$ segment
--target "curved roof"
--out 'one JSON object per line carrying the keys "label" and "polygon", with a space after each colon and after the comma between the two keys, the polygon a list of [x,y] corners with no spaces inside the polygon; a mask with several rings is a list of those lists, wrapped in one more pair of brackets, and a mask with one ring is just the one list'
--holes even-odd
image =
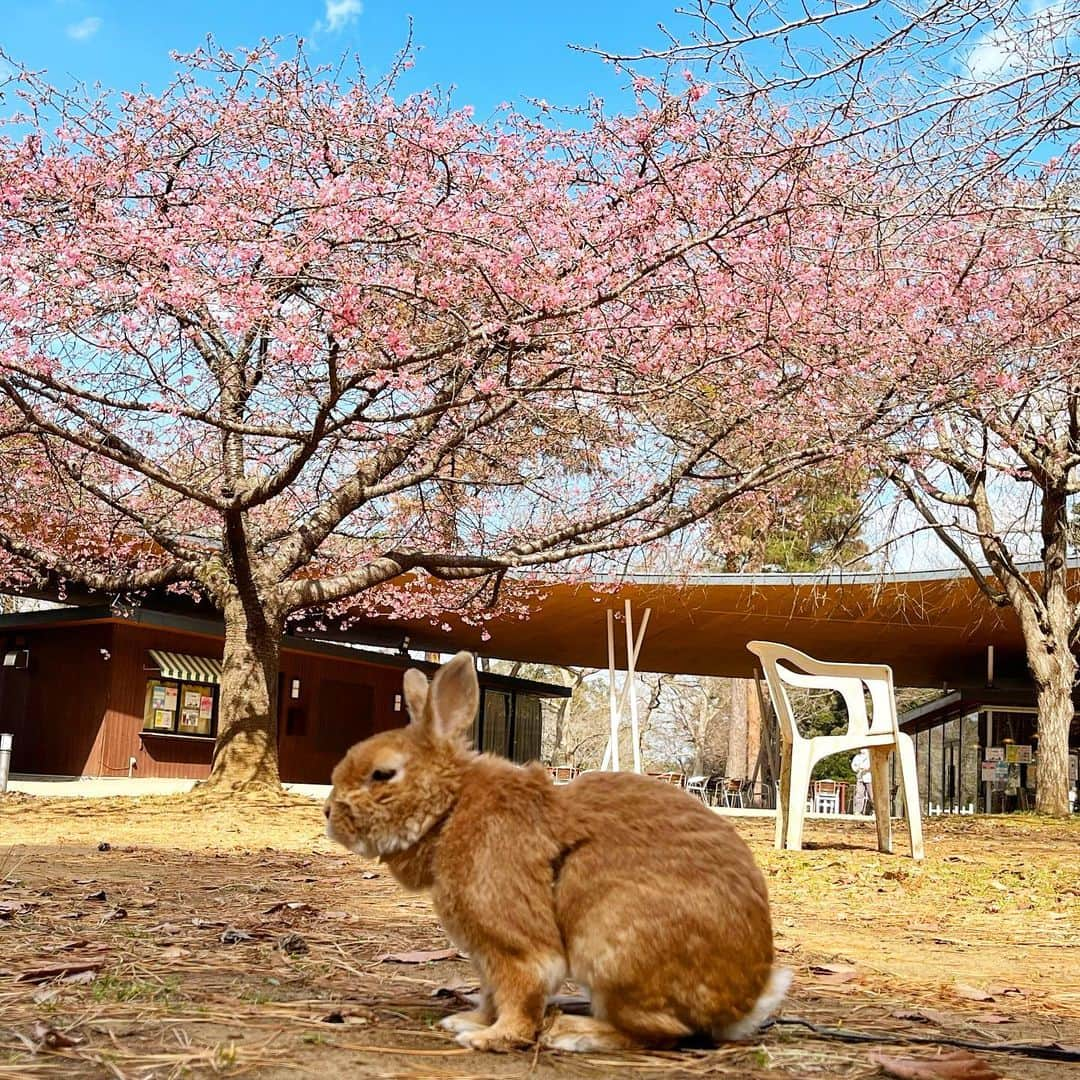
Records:
{"label": "curved roof", "polygon": [[[529,589],[535,592],[529,617],[496,614],[483,624],[490,638],[449,611],[438,615],[451,629],[440,631],[424,620],[355,619],[349,632],[319,635],[399,643],[407,633],[412,647],[445,651],[462,648],[505,659],[596,667],[607,667],[606,609],[622,610],[625,599],[632,601],[636,626],[647,606],[652,611],[637,668],[646,671],[747,677],[753,670],[753,658],[744,647],[749,639],[779,640],[823,659],[886,662],[893,666],[898,684],[917,686],[980,685],[986,681],[987,646],[995,646],[995,680],[1026,679],[1023,643],[1018,621],[1011,609],[994,608],[965,570],[909,573],[737,574],[685,576],[637,575],[593,579],[586,583],[555,579]],[[620,618],[616,634],[619,666],[624,666],[625,633]]]}

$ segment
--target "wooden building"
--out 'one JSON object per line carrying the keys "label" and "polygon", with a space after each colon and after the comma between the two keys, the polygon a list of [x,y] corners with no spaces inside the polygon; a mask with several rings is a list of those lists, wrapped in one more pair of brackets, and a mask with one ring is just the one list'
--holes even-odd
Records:
{"label": "wooden building", "polygon": [[[107,606],[73,608],[0,616],[0,730],[13,733],[12,773],[61,776],[202,778],[208,774],[216,731],[223,631],[219,622],[143,609],[125,611]],[[401,676],[406,667],[434,667],[403,656],[287,636],[283,641],[279,685],[279,752],[282,781],[324,784],[347,747],[367,736],[405,723]],[[473,735],[481,748],[522,761],[540,757],[542,697],[570,696],[567,688],[480,671],[481,705]]]}

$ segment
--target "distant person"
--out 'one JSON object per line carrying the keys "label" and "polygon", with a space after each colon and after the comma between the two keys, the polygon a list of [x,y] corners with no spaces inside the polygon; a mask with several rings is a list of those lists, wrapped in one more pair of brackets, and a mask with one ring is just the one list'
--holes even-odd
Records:
{"label": "distant person", "polygon": [[872,804],[872,776],[870,766],[870,757],[868,749],[862,748],[853,757],[851,765],[856,777],[856,788],[854,806],[854,813],[858,815],[866,814],[868,806]]}

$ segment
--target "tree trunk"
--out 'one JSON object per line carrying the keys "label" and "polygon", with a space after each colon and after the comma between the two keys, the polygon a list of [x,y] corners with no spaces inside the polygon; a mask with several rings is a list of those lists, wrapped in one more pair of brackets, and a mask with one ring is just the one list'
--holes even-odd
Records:
{"label": "tree trunk", "polygon": [[728,735],[728,751],[725,772],[730,778],[747,779],[749,775],[747,759],[747,744],[748,734],[747,727],[748,713],[747,696],[751,689],[749,679],[731,679],[730,725]]}
{"label": "tree trunk", "polygon": [[1077,673],[1077,661],[1069,647],[1054,648],[1051,643],[1041,642],[1028,649],[1028,660],[1036,683],[1038,710],[1038,733],[1036,810],[1040,813],[1059,817],[1069,815],[1068,745],[1070,727],[1074,714],[1073,691]]}
{"label": "tree trunk", "polygon": [[218,730],[211,774],[203,786],[209,790],[244,791],[280,788],[277,728],[277,690],[282,623],[280,619],[269,616],[257,600],[242,601],[237,595],[227,601],[224,608],[225,632],[222,680],[220,688]]}

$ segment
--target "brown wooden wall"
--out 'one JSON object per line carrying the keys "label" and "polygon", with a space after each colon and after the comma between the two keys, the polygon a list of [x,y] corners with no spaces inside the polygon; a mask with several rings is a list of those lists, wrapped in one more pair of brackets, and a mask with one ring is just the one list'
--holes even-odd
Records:
{"label": "brown wooden wall", "polygon": [[[28,672],[0,669],[0,730],[15,732],[12,771],[61,775],[126,776],[130,758],[135,757],[135,778],[203,778],[210,772],[213,739],[142,732],[147,680],[155,676],[147,651],[152,648],[217,659],[221,658],[221,637],[172,631],[134,622],[120,622],[39,628],[19,635],[32,654]],[[342,654],[326,656],[283,647],[279,685],[279,742],[281,777],[285,782],[327,784],[335,765],[350,745],[379,731],[403,725],[408,720],[403,705],[394,710],[402,691],[402,670]],[[300,698],[291,698],[292,679],[300,679]]]}
{"label": "brown wooden wall", "polygon": [[55,775],[102,775],[103,748],[100,725],[108,690],[109,662],[100,650],[110,650],[111,629],[107,624],[81,627],[60,627],[24,631],[8,637],[4,648],[17,646],[30,650],[29,666],[26,670],[0,669],[0,730],[14,734],[11,771]]}
{"label": "brown wooden wall", "polygon": [[[401,694],[403,671],[362,662],[285,650],[282,655],[281,697],[279,701],[279,742],[282,779],[287,782],[327,784],[334,766],[349,745],[379,731],[403,725],[407,718],[404,711],[394,713],[394,697]],[[306,735],[288,735],[289,708],[300,708],[306,723]],[[292,678],[301,679],[301,698],[294,702],[289,696]]]}
{"label": "brown wooden wall", "polygon": [[[406,714],[393,712],[395,694],[401,694],[401,671],[373,664],[285,649],[282,653],[279,710],[279,740],[282,780],[295,783],[326,784],[345,747],[379,731],[404,724]],[[221,638],[163,630],[133,622],[94,628],[109,633],[110,662],[99,664],[103,688],[108,687],[96,714],[106,716],[98,742],[101,753],[78,770],[90,775],[126,775],[128,758],[135,757],[135,777],[180,777],[198,780],[210,773],[213,740],[143,732],[147,679],[154,675],[146,652],[152,648],[220,659]],[[299,708],[306,726],[306,734],[287,734],[288,708]],[[349,712],[350,687],[356,687],[356,702],[369,702],[369,708]],[[294,702],[288,694],[293,678],[300,678],[300,698]],[[85,627],[76,633],[86,634],[93,627]]]}
{"label": "brown wooden wall", "polygon": [[221,659],[222,641],[214,637],[179,633],[132,623],[114,624],[110,690],[104,726],[105,760],[111,768],[101,775],[126,775],[130,756],[136,758],[134,777],[203,778],[209,774],[214,740],[183,736],[160,735],[142,732],[147,680],[156,674],[149,661],[148,650],[152,648]]}

